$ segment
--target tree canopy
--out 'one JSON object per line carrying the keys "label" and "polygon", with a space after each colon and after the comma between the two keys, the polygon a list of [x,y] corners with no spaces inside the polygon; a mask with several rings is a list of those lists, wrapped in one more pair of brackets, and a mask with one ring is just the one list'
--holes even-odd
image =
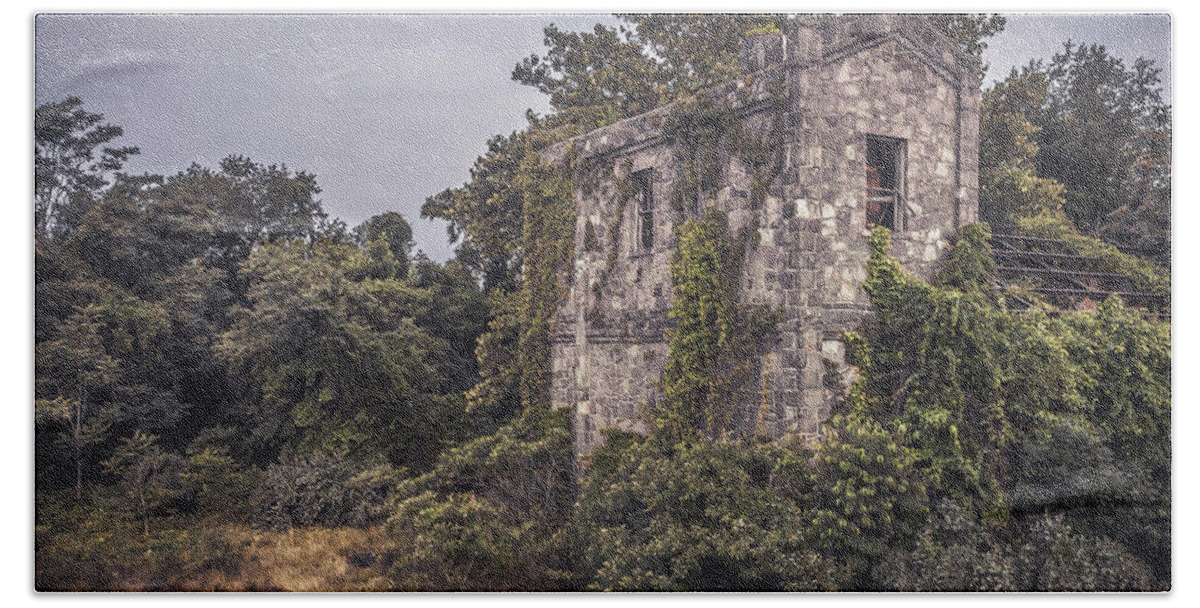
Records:
{"label": "tree canopy", "polygon": [[130,146],[112,147],[105,145],[124,135],[121,127],[102,122],[103,115],[84,110],[82,100],[77,97],[69,97],[61,102],[43,104],[36,108],[34,119],[35,143],[34,162],[35,166],[34,187],[35,234],[42,237],[71,231],[109,183],[112,172],[119,171],[128,158],[139,153],[139,148]]}

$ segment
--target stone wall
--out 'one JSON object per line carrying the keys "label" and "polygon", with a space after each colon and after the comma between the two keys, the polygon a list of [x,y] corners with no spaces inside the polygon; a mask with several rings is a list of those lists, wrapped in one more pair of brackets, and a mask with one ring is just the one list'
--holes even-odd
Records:
{"label": "stone wall", "polygon": [[[910,271],[929,277],[954,230],[977,215],[978,64],[960,55],[922,20],[902,15],[796,20],[787,33],[784,64],[769,66],[740,82],[708,92],[738,110],[748,132],[762,133],[774,118],[767,81],[784,78],[784,165],[759,208],[752,208],[750,171],[736,155],[726,155],[718,189],[709,194],[713,204],[727,212],[734,232],[758,219],[758,243],[747,252],[742,285],[742,300],[782,311],[778,341],[759,365],[768,396],[764,404],[759,385],[749,387],[737,425],[744,432],[760,421],[775,437],[791,434],[817,436],[848,376],[841,337],[872,313],[861,283],[867,278],[866,159],[867,135],[899,138],[906,148],[903,214],[893,238],[893,252]],[[670,202],[676,179],[675,154],[659,130],[669,106],[574,139],[583,169],[577,177],[576,259],[569,296],[557,316],[553,368],[552,403],[575,409],[577,451],[584,455],[603,440],[599,430],[609,427],[645,431],[644,411],[661,397],[656,385],[666,360],[665,330],[671,289],[668,267],[678,218]],[[633,173],[645,170],[653,172],[654,246],[642,247],[636,229],[636,203],[620,204],[620,188]],[[544,160],[559,160],[566,143],[545,151]]]}

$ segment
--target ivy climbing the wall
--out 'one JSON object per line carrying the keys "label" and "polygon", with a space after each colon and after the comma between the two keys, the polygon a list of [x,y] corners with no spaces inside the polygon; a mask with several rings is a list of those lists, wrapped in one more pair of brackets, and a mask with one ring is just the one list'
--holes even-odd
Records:
{"label": "ivy climbing the wall", "polygon": [[[1092,312],[1074,312],[1052,318],[1038,310],[1025,314],[1010,313],[991,289],[993,268],[986,229],[975,225],[966,227],[951,252],[943,275],[933,284],[908,276],[888,254],[888,230],[878,227],[872,236],[867,289],[878,314],[862,333],[848,336],[850,360],[861,373],[830,429],[858,420],[887,430],[898,448],[907,450],[931,501],[946,501],[966,514],[966,525],[983,531],[977,547],[992,556],[1000,555],[988,547],[1011,545],[1032,551],[1039,530],[1066,526],[1079,536],[1078,542],[1116,546],[1114,558],[1148,568],[1156,582],[1169,579],[1170,438],[1170,324],[1150,320],[1112,296]],[[1029,578],[1002,583],[1023,589],[1071,587],[1077,583],[1048,582],[1037,568],[1020,572]],[[831,506],[844,503],[846,483],[819,483]],[[1079,588],[1113,588],[1094,581],[1078,583]],[[930,520],[931,534],[941,534],[938,522]],[[1056,513],[1067,518],[1058,523],[1045,519]]]}
{"label": "ivy climbing the wall", "polygon": [[722,171],[721,149],[732,133],[738,132],[742,128],[741,121],[734,111],[726,104],[713,99],[711,95],[702,94],[684,99],[676,103],[663,121],[662,130],[664,139],[673,144],[676,167],[676,180],[671,199],[673,210],[678,217],[697,212],[704,192],[712,189],[719,181]]}
{"label": "ivy climbing the wall", "polygon": [[757,129],[749,127],[741,112],[751,100],[752,88],[738,89],[737,103],[733,103],[708,91],[676,102],[662,123],[663,138],[672,144],[677,168],[676,183],[672,196],[672,208],[678,214],[697,213],[703,198],[710,195],[720,182],[726,158],[738,158],[746,165],[750,178],[749,202],[752,209],[760,209],[769,190],[784,168],[785,131],[787,100],[781,71],[773,68],[758,75],[765,80],[768,120]]}
{"label": "ivy climbing the wall", "polygon": [[521,302],[524,321],[519,340],[520,392],[523,409],[550,407],[550,354],[554,316],[568,292],[565,277],[574,264],[574,234],[576,219],[574,200],[574,150],[568,150],[563,165],[543,165],[534,149],[528,149],[517,180],[523,193],[524,274],[521,292]]}
{"label": "ivy climbing the wall", "polygon": [[738,392],[758,374],[759,357],[769,349],[774,337],[778,315],[766,308],[747,306],[738,301],[744,243],[730,236],[725,215],[716,211],[709,211],[702,219],[688,219],[679,228],[677,249],[670,265],[673,293],[669,317],[675,324],[668,332],[668,357],[662,378],[663,404],[657,414],[657,432],[669,441],[680,441],[699,433],[714,437],[731,431],[739,401]]}

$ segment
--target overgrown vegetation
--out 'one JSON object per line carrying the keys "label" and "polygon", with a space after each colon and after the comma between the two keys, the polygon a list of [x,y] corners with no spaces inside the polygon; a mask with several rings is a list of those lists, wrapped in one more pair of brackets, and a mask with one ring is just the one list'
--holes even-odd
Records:
{"label": "overgrown vegetation", "polygon": [[[236,157],[167,177],[118,174],[135,147],[105,148],[122,133],[73,99],[37,108],[35,328],[36,586],[45,590],[1148,590],[1169,588],[1171,579],[1171,326],[1111,298],[1090,311],[1012,313],[996,284],[986,226],[964,227],[932,284],[910,276],[889,255],[886,229],[871,234],[867,290],[877,314],[845,338],[854,380],[819,437],[772,443],[759,435],[762,419],[739,419],[770,383],[764,362],[779,315],[744,303],[739,294],[743,260],[754,251],[757,224],[731,235],[726,217],[706,204],[732,158],[751,173],[750,208],[758,210],[782,170],[783,106],[754,126],[699,90],[736,76],[739,35],[778,32],[787,22],[777,15],[623,15],[625,26],[577,34],[547,27],[547,52],[518,64],[513,79],[551,94],[552,116],[529,116],[529,129],[491,140],[466,184],[429,198],[422,214],[448,219],[458,257],[439,265],[412,253],[411,228],[398,213],[384,213],[351,230],[322,211],[315,176]],[[1094,47],[1072,47],[1046,65],[1035,64],[985,92],[981,130],[981,206],[985,220],[1061,242],[1156,293],[1170,294],[1169,268],[1121,251],[1105,240],[1133,213],[1139,245],[1169,243],[1169,111],[1157,98],[1155,69],[1139,61],[1131,72]],[[558,167],[538,162],[547,144],[676,101],[661,128],[679,152],[668,355],[648,436],[606,430],[606,445],[577,462],[569,410],[551,410],[549,357],[555,312],[566,295],[575,254],[575,196],[614,196],[621,209],[634,194],[630,165],[578,166],[572,149]],[[946,16],[934,24],[976,55],[1004,21],[993,16]],[[1067,152],[1113,133],[1124,143],[1091,174],[1068,172]],[[616,264],[620,225],[587,222],[582,246]],[[1090,81],[1133,92],[1089,111]],[[617,175],[610,188],[594,192],[597,172]]]}
{"label": "overgrown vegetation", "polygon": [[772,345],[777,314],[767,309],[742,305],[739,295],[742,262],[745,254],[745,245],[731,237],[723,214],[711,210],[702,219],[685,221],[678,230],[678,247],[671,262],[672,304],[669,317],[675,324],[668,332],[668,355],[662,379],[663,402],[660,409],[653,413],[658,432],[671,442],[688,438],[699,432],[715,438],[732,431],[741,390],[758,375],[761,357]]}

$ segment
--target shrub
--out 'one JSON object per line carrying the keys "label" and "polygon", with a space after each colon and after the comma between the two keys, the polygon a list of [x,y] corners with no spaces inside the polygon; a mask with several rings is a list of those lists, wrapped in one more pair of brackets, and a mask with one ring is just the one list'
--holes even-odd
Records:
{"label": "shrub", "polygon": [[575,522],[583,552],[580,569],[592,589],[658,591],[707,590],[806,590],[834,588],[838,583],[836,566],[813,550],[805,535],[805,514],[795,498],[804,492],[804,457],[772,444],[706,438],[665,448],[658,442],[610,432],[609,442],[592,456],[593,469],[585,476]]}
{"label": "shrub", "polygon": [[1021,590],[1038,591],[1144,591],[1157,590],[1148,567],[1119,544],[1107,538],[1080,533],[1067,523],[1062,515],[1043,517],[1033,525],[1027,542],[1022,545],[1016,559],[1017,570],[1023,577]]}
{"label": "shrub", "polygon": [[919,534],[914,547],[908,551],[896,551],[876,566],[874,575],[887,589],[901,591],[1011,591],[1017,589],[1017,573],[1012,551],[984,522],[957,503],[943,499],[931,514],[928,523]]}
{"label": "shrub", "polygon": [[226,516],[235,516],[240,519],[249,516],[248,507],[255,482],[262,472],[256,467],[246,467],[232,456],[230,445],[235,442],[233,428],[217,428],[204,430],[186,449],[187,458],[185,470],[180,475],[184,495],[201,513],[219,513]]}
{"label": "shrub", "polygon": [[494,434],[479,438],[443,453],[432,471],[398,485],[388,525],[394,536],[413,538],[413,551],[393,556],[392,578],[400,588],[427,590],[551,590],[572,588],[573,561],[567,531],[574,493],[573,462],[568,410],[550,412],[533,408]]}
{"label": "shrub", "polygon": [[838,415],[825,427],[826,439],[819,445],[809,472],[810,480],[807,502],[811,507],[803,519],[808,533],[821,552],[841,568],[840,582],[856,589],[872,589],[879,586],[871,580],[872,569],[894,548],[908,546],[926,514],[926,489],[923,482],[929,471],[918,462],[918,451],[904,444],[902,434],[894,433],[863,415]]}
{"label": "shrub", "polygon": [[261,528],[281,530],[293,527],[320,525],[328,527],[351,526],[364,526],[383,518],[388,488],[395,484],[397,472],[386,464],[364,470],[342,457],[331,455],[317,455],[274,464],[267,468],[251,496],[254,524]]}
{"label": "shrub", "polygon": [[[1163,587],[1170,577],[1170,324],[1150,320],[1112,296],[1092,311],[1070,312],[1054,318],[1037,309],[1026,314],[1010,313],[990,286],[986,232],[969,226],[953,250],[940,281],[932,284],[909,276],[886,254],[886,230],[873,235],[867,290],[879,314],[852,342],[852,357],[862,376],[839,410],[880,425],[903,450],[911,450],[911,461],[934,500],[949,499],[965,511],[963,517],[1003,527],[1005,538],[1035,540],[1008,544],[1007,555],[1025,554],[1015,571],[1036,579],[982,577],[936,570],[973,551],[986,561],[995,557],[985,546],[971,546],[925,531],[913,548],[900,537],[891,542],[890,551],[908,552],[908,564],[925,564],[925,575],[894,570],[879,582],[903,588],[929,586],[1038,589],[1100,589]],[[1088,571],[1102,566],[1079,552],[1088,553],[1107,564],[1130,564],[1129,578],[1119,579]],[[1057,523],[1042,521],[1048,512],[1064,518]]]}
{"label": "shrub", "polygon": [[[216,575],[235,576],[242,568],[248,540],[221,528],[201,528],[153,530],[148,534],[143,533],[142,524],[131,519],[122,507],[123,499],[110,490],[89,492],[85,497],[86,504],[77,508],[39,510],[39,523],[35,530],[35,587],[40,591],[107,591],[122,590],[147,591],[185,590]],[[39,496],[39,505],[57,502],[54,495]]]}

